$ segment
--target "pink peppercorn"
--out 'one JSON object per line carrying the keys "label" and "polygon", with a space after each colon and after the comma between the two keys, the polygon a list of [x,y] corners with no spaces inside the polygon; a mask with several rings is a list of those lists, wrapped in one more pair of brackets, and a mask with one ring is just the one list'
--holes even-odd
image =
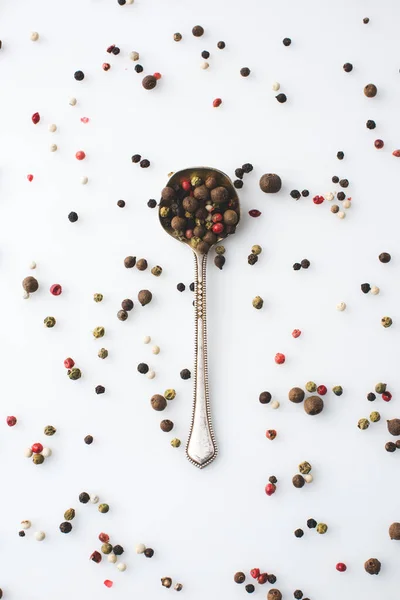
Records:
{"label": "pink peppercorn", "polygon": [[324,197],[319,195],[318,195],[313,198],[313,203],[317,205],[322,204],[324,201]]}
{"label": "pink peppercorn", "polygon": [[53,284],[50,288],[50,293],[55,296],[59,296],[62,292],[62,286],[59,284]]}
{"label": "pink peppercorn", "polygon": [[396,151],[395,149],[392,153],[392,155],[396,157],[400,157],[400,151],[398,148]]}
{"label": "pink peppercorn", "polygon": [[327,393],[327,389],[325,385],[321,385],[317,387],[317,393],[320,395],[325,395]]}
{"label": "pink peppercorn", "polygon": [[223,215],[220,213],[214,213],[212,217],[212,221],[215,223],[219,222],[223,220]]}
{"label": "pink peppercorn", "polygon": [[43,445],[40,443],[34,443],[31,448],[32,452],[36,454],[41,453],[43,450]]}
{"label": "pink peppercorn", "polygon": [[259,210],[255,209],[253,209],[249,211],[249,214],[250,216],[255,218],[260,216],[262,214]]}
{"label": "pink peppercorn", "polygon": [[33,123],[36,125],[37,124],[40,122],[40,114],[37,112],[35,112],[32,116],[31,118]]}
{"label": "pink peppercorn", "polygon": [[34,176],[32,174],[28,174],[27,177],[28,181],[31,182],[33,180]]}
{"label": "pink peppercorn", "polygon": [[223,224],[219,222],[217,222],[212,227],[212,231],[216,234],[221,234],[224,228]]}
{"label": "pink peppercorn", "polygon": [[389,402],[392,398],[392,394],[389,391],[385,391],[387,392],[382,393],[382,398],[385,402]]}
{"label": "pink peppercorn", "polygon": [[191,239],[193,236],[193,230],[191,229],[187,230],[186,229],[185,236],[187,239]]}
{"label": "pink peppercorn", "polygon": [[15,425],[17,422],[17,418],[14,416],[8,416],[6,419],[7,425],[11,427],[15,426]]}
{"label": "pink peppercorn", "polygon": [[260,575],[260,569],[258,568],[253,568],[252,570],[251,568],[250,574],[252,578],[257,579]]}
{"label": "pink peppercorn", "polygon": [[191,184],[189,180],[184,180],[181,182],[181,186],[183,190],[188,191],[190,190],[191,186]]}
{"label": "pink peppercorn", "polygon": [[340,572],[345,572],[347,569],[347,567],[345,563],[342,563],[340,562],[336,564],[336,570]]}
{"label": "pink peppercorn", "polygon": [[266,573],[261,573],[257,579],[257,580],[259,584],[265,584],[268,580],[268,574]]}
{"label": "pink peppercorn", "polygon": [[91,560],[96,563],[100,563],[102,559],[102,555],[97,551],[95,551],[91,554],[90,559]]}
{"label": "pink peppercorn", "polygon": [[270,440],[272,441],[273,440],[276,438],[277,434],[276,430],[267,430],[266,433],[266,437]]}
{"label": "pink peppercorn", "polygon": [[103,70],[106,71],[110,70],[111,66],[109,63],[103,63],[102,66]]}
{"label": "pink peppercorn", "polygon": [[298,338],[301,334],[302,333],[301,330],[297,329],[295,329],[292,331],[292,335],[294,338]]}
{"label": "pink peppercorn", "polygon": [[383,140],[379,139],[378,139],[376,140],[375,140],[374,144],[375,148],[379,149],[383,148],[384,144]]}
{"label": "pink peppercorn", "polygon": [[222,103],[222,99],[218,98],[214,99],[213,103],[213,107],[219,107]]}
{"label": "pink peppercorn", "polygon": [[269,496],[270,496],[275,493],[276,489],[276,487],[274,484],[270,483],[268,483],[265,488],[265,493]]}
{"label": "pink peppercorn", "polygon": [[275,360],[276,364],[281,364],[285,363],[286,357],[285,359],[285,355],[281,353],[277,353],[275,356]]}
{"label": "pink peppercorn", "polygon": [[81,160],[85,159],[86,155],[84,151],[81,150],[81,151],[76,152],[76,156],[75,154],[77,160]]}
{"label": "pink peppercorn", "polygon": [[104,585],[109,588],[111,588],[113,586],[113,582],[110,580],[106,579],[104,582]]}
{"label": "pink peppercorn", "polygon": [[109,535],[103,532],[101,532],[98,537],[101,542],[104,543],[108,543],[110,538],[109,539]]}
{"label": "pink peppercorn", "polygon": [[69,357],[64,360],[64,367],[68,369],[72,369],[74,367],[75,363],[73,359]]}
{"label": "pink peppercorn", "polygon": [[153,75],[153,77],[157,80],[161,79],[162,76],[161,73],[157,72],[156,71]]}

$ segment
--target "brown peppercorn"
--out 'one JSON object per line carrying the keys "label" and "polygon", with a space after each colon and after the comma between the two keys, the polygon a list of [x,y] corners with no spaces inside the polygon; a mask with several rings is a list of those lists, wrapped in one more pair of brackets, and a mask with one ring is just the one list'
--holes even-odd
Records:
{"label": "brown peppercorn", "polygon": [[234,576],[234,581],[239,584],[243,584],[246,579],[246,577],[244,573],[242,572],[236,572]]}
{"label": "brown peppercorn", "polygon": [[182,40],[182,36],[178,31],[176,34],[175,32],[173,37],[174,41],[178,42]]}
{"label": "brown peppercorn", "polygon": [[165,203],[169,205],[171,203],[175,200],[176,196],[175,190],[172,188],[168,186],[167,186],[162,190],[161,195],[161,197],[164,202]]}
{"label": "brown peppercorn", "polygon": [[203,241],[209,244],[210,246],[215,244],[217,241],[217,235],[210,230],[208,230],[203,237]]}
{"label": "brown peppercorn", "polygon": [[175,216],[171,221],[171,227],[176,231],[182,231],[185,229],[186,225],[186,219],[182,217]]}
{"label": "brown peppercorn", "polygon": [[394,436],[399,436],[400,434],[400,419],[395,418],[387,421],[387,427],[390,434]]}
{"label": "brown peppercorn", "polygon": [[282,595],[280,591],[277,589],[273,588],[269,590],[267,596],[267,600],[282,600]]}
{"label": "brown peppercorn", "polygon": [[141,271],[143,271],[147,269],[148,265],[147,260],[142,258],[136,262],[136,268]]}
{"label": "brown peppercorn", "polygon": [[389,253],[385,252],[384,252],[380,254],[379,257],[380,262],[385,263],[386,263],[390,262],[391,258],[391,256]]}
{"label": "brown peppercorn", "polygon": [[152,75],[148,75],[147,77],[146,75],[142,81],[142,86],[147,90],[151,90],[155,88],[157,84],[157,79]]}
{"label": "brown peppercorn", "polygon": [[197,25],[193,27],[192,32],[193,36],[197,37],[201,37],[204,33],[204,29],[202,26],[198,25]]}
{"label": "brown peppercorn", "polygon": [[124,260],[124,266],[127,268],[132,268],[135,266],[136,262],[136,257],[132,256],[127,256]]}
{"label": "brown peppercorn", "polygon": [[182,208],[183,206],[184,210],[190,213],[195,213],[199,206],[199,203],[197,199],[193,197],[189,196],[188,196],[183,199],[182,204]]}
{"label": "brown peppercorn", "polygon": [[302,389],[298,387],[293,387],[289,392],[288,396],[290,401],[294,403],[300,403],[304,400],[305,394],[305,393]]}
{"label": "brown peppercorn", "polygon": [[387,442],[385,445],[385,450],[388,452],[395,452],[395,451],[397,448],[396,444],[392,442]]}
{"label": "brown peppercorn", "polygon": [[152,293],[148,290],[140,290],[138,294],[138,299],[141,305],[144,306],[150,303],[152,299]]}
{"label": "brown peppercorn", "polygon": [[176,583],[174,587],[174,590],[177,591],[181,591],[183,589],[183,585],[180,583]]}
{"label": "brown peppercorn", "polygon": [[379,560],[375,558],[370,558],[364,563],[364,567],[366,572],[372,575],[378,575],[381,569],[381,564]]}
{"label": "brown peppercorn", "polygon": [[160,427],[163,432],[169,432],[173,429],[174,425],[175,424],[171,421],[167,419],[160,421]]}
{"label": "brown peppercorn", "polygon": [[154,554],[154,550],[151,548],[146,548],[146,549],[143,554],[144,554],[144,556],[148,558],[152,558]]}
{"label": "brown peppercorn", "polygon": [[198,225],[194,227],[193,232],[194,236],[197,237],[201,238],[205,235],[206,231],[205,227],[201,225]]}
{"label": "brown peppercorn", "polygon": [[270,393],[266,391],[262,392],[261,392],[259,396],[259,402],[262,404],[267,404],[270,402],[272,397]]}
{"label": "brown peppercorn", "polygon": [[167,587],[165,588],[170,588],[172,584],[172,579],[169,577],[163,577],[162,579],[161,577],[161,582],[162,586]]}
{"label": "brown peppercorn", "polygon": [[297,474],[292,478],[292,482],[295,488],[302,488],[305,484],[305,480],[303,476],[299,474]]}
{"label": "brown peppercorn", "polygon": [[205,208],[201,208],[197,210],[195,214],[196,219],[198,219],[202,221],[206,219],[209,214],[207,210]]}
{"label": "brown peppercorn", "polygon": [[197,244],[196,248],[198,252],[202,254],[205,254],[209,251],[210,247],[206,242],[202,241],[201,241]]}
{"label": "brown peppercorn", "polygon": [[324,407],[324,403],[322,399],[318,396],[311,396],[305,399],[304,406],[305,412],[310,415],[317,415],[321,413]]}
{"label": "brown peppercorn", "polygon": [[209,176],[205,181],[205,185],[208,189],[212,190],[212,189],[216,188],[217,184],[217,180],[215,176]]}
{"label": "brown peppercorn", "polygon": [[151,272],[154,276],[159,277],[162,273],[162,267],[158,265],[155,265],[151,270]]}
{"label": "brown peppercorn", "polygon": [[339,181],[339,185],[343,188],[347,188],[349,186],[349,182],[348,179],[342,179]]}
{"label": "brown peppercorn", "polygon": [[263,175],[260,179],[259,184],[261,190],[265,193],[275,193],[279,192],[282,186],[282,182],[280,177],[276,174],[272,174],[268,173]]}
{"label": "brown peppercorn", "polygon": [[214,259],[214,262],[215,266],[221,270],[222,270],[226,260],[224,256],[222,255],[216,255]]}
{"label": "brown peppercorn", "polygon": [[227,201],[228,199],[228,192],[226,188],[222,186],[220,186],[213,189],[212,188],[211,195],[211,200],[216,203],[222,203]]}
{"label": "brown peppercorn", "polygon": [[134,305],[133,301],[130,299],[125,299],[121,302],[121,306],[124,311],[130,311],[133,309]]}
{"label": "brown peppercorn", "polygon": [[200,185],[194,189],[193,195],[195,199],[202,201],[207,201],[210,197],[210,192],[206,185]]}
{"label": "brown peppercorn", "polygon": [[339,206],[337,204],[333,204],[335,205],[332,205],[330,209],[332,213],[336,214],[337,213],[339,212]]}
{"label": "brown peppercorn", "polygon": [[167,404],[165,397],[159,394],[156,394],[152,396],[151,401],[151,405],[154,410],[158,411],[162,411],[166,408]]}
{"label": "brown peppercorn", "polygon": [[124,310],[119,310],[117,313],[117,318],[121,321],[126,321],[128,318],[128,312],[127,312]]}
{"label": "brown peppercorn", "polygon": [[371,98],[376,96],[377,92],[377,87],[373,84],[367,84],[364,88],[364,93],[366,97]]}
{"label": "brown peppercorn", "polygon": [[225,211],[223,215],[224,223],[228,225],[236,225],[238,221],[238,214],[233,210],[229,209]]}
{"label": "brown peppercorn", "polygon": [[28,276],[23,280],[22,285],[24,289],[27,293],[33,293],[37,291],[39,287],[38,281],[33,277],[32,276]]}
{"label": "brown peppercorn", "polygon": [[400,523],[396,522],[395,522],[391,524],[389,528],[389,533],[390,539],[395,540],[400,540]]}

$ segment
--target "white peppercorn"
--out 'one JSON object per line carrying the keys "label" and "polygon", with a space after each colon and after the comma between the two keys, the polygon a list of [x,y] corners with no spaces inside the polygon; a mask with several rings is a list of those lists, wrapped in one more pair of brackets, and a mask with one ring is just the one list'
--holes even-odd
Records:
{"label": "white peppercorn", "polygon": [[39,38],[39,33],[37,32],[31,32],[30,36],[30,40],[33,41],[37,41]]}

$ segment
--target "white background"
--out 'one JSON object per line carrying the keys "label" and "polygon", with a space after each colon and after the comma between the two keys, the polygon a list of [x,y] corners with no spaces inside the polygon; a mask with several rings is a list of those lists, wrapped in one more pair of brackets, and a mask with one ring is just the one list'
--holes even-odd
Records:
{"label": "white background", "polygon": [[[393,0],[363,1],[142,0],[121,8],[114,0],[22,1],[3,0],[0,10],[0,106],[1,433],[0,585],[7,600],[43,600],[75,598],[163,598],[176,592],[160,587],[160,577],[169,575],[184,584],[183,596],[191,600],[245,597],[245,590],[233,582],[233,572],[258,567],[276,575],[285,600],[299,587],[312,600],[397,598],[400,542],[390,541],[387,531],[391,521],[399,521],[399,453],[387,454],[383,446],[390,438],[384,420],[399,416],[398,344],[400,286],[398,252],[399,161],[390,152],[400,146],[398,34],[399,4]],[[255,165],[240,194],[244,217],[238,233],[226,242],[226,265],[222,273],[210,264],[208,282],[209,361],[213,416],[220,452],[216,462],[200,472],[185,459],[184,448],[169,447],[173,433],[185,441],[190,421],[193,382],[179,380],[180,369],[192,366],[192,293],[175,291],[177,282],[192,282],[191,252],[166,236],[146,200],[157,198],[171,171],[196,165],[214,166],[231,175],[245,161]],[[311,380],[331,386],[342,385],[345,393],[338,399],[329,390],[322,415],[312,418],[287,400],[288,389]],[[331,176],[348,177],[352,206],[343,222],[330,212],[329,202],[314,206],[312,196],[335,191]],[[113,565],[88,562],[101,530],[125,547],[126,573],[119,573]],[[139,51],[145,74],[161,71],[163,77],[154,92],[145,91],[128,53]],[[163,267],[162,277],[123,268],[123,258],[130,253]],[[23,449],[36,441],[48,443],[54,454],[40,467],[23,457]],[[290,481],[303,459],[312,462],[315,482],[298,491]],[[278,195],[263,195],[257,182],[264,172],[280,173],[284,186]],[[178,396],[161,415],[150,408],[150,397],[173,386]],[[378,381],[386,381],[394,396],[391,404],[364,399]],[[97,493],[112,509],[105,516],[93,505],[79,505],[79,492]],[[40,290],[27,301],[22,299],[21,279],[32,273],[39,279]],[[73,532],[67,536],[57,531],[66,508],[77,508]],[[80,382],[69,381],[62,363],[71,355],[84,374]],[[115,318],[121,301],[128,296],[137,303],[125,324]],[[365,431],[357,430],[357,420],[378,409],[383,419]],[[257,401],[262,390],[269,390],[282,405],[277,412]],[[381,575],[371,578],[362,565],[371,556],[382,560]],[[138,290],[151,288],[154,302],[142,309],[135,300]],[[310,516],[330,526],[324,537],[305,527]],[[250,268],[246,257],[255,242],[264,248],[258,264]],[[148,362],[158,375],[151,381],[136,372],[137,362]],[[272,473],[279,479],[277,494],[269,499],[263,489]],[[139,541],[156,549],[151,561],[133,551]],[[270,84],[277,79],[289,102],[278,105]],[[171,418],[177,425],[171,435],[159,430],[160,418]],[[18,537],[19,521],[29,518],[34,525],[23,540]],[[152,161],[146,171],[129,160],[135,152]],[[378,97],[367,100],[362,89],[370,81],[378,85]],[[294,201],[288,194],[291,189],[310,189],[310,198]],[[309,271],[293,272],[291,265],[306,257],[312,262]],[[380,296],[362,295],[360,283],[380,286]],[[162,349],[157,357],[141,341],[146,334]],[[211,52],[209,71],[199,69],[203,48]],[[104,340],[94,340],[90,331],[99,324],[107,328]],[[64,286],[61,297],[52,297],[47,289],[55,282]],[[202,24],[207,32],[199,40],[190,34],[193,25]],[[385,266],[376,259],[381,251],[392,252],[392,262]],[[253,310],[251,300],[258,293],[265,301],[262,311]],[[384,314],[393,317],[394,327],[385,330],[379,323]],[[8,428],[4,420],[10,413],[19,417],[16,428]],[[112,42],[122,48],[119,57],[104,52]],[[46,330],[42,319],[54,314],[57,326]],[[58,427],[54,438],[42,436],[46,424]],[[275,352],[286,353],[286,365],[274,364]],[[267,428],[278,429],[274,443],[264,438]],[[111,353],[105,362],[96,357],[102,345]],[[375,119],[379,127],[373,132],[365,128],[366,119]],[[39,529],[48,533],[40,545],[32,535]],[[253,598],[265,597],[269,586],[259,586]],[[246,215],[254,207],[263,212],[257,221]],[[78,68],[87,75],[81,84],[72,77]],[[344,575],[334,569],[338,560],[348,563]],[[244,65],[253,71],[247,80],[238,75]],[[94,291],[105,294],[101,305],[92,301]],[[386,141],[383,151],[373,147],[375,137]],[[74,225],[66,217],[72,209],[80,214]],[[74,160],[76,150],[88,153],[84,162]],[[82,442],[88,432],[96,438],[91,447]],[[104,396],[93,393],[98,383],[107,387]],[[298,526],[306,530],[302,540],[292,534]],[[334,307],[342,300],[349,306],[343,314]],[[224,99],[219,110],[211,106],[215,96]],[[32,125],[31,114],[41,113],[40,125]],[[30,42],[30,31],[39,31],[40,41]],[[344,62],[354,63],[349,75],[341,69]],[[304,331],[298,340],[291,337],[293,327]],[[180,44],[172,41],[175,30],[184,35]],[[105,578],[115,581],[112,591],[103,586]],[[90,177],[87,187],[79,184],[81,174]],[[228,45],[222,52],[215,47],[221,38]],[[291,48],[282,46],[283,37],[292,37]],[[122,211],[115,204],[122,197],[128,205]],[[105,60],[113,65],[108,73],[100,67]],[[51,122],[59,127],[54,135],[46,129]],[[338,149],[346,153],[342,163],[335,158]],[[28,269],[32,259],[39,265],[34,273]],[[51,142],[59,146],[57,153],[48,152]],[[68,105],[70,95],[78,99],[76,107]]]}

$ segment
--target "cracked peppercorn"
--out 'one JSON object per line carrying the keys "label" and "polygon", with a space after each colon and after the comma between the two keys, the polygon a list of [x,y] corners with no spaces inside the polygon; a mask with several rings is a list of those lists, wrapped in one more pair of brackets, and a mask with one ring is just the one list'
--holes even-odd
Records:
{"label": "cracked peppercorn", "polygon": [[191,378],[191,373],[189,369],[183,369],[180,373],[180,375],[181,379],[186,380]]}
{"label": "cracked peppercorn", "polygon": [[303,530],[299,528],[294,531],[294,534],[296,538],[300,538],[303,537],[304,533],[304,531]]}
{"label": "cracked peppercorn", "polygon": [[84,504],[88,503],[90,499],[90,495],[86,492],[83,492],[79,494],[79,501]]}

